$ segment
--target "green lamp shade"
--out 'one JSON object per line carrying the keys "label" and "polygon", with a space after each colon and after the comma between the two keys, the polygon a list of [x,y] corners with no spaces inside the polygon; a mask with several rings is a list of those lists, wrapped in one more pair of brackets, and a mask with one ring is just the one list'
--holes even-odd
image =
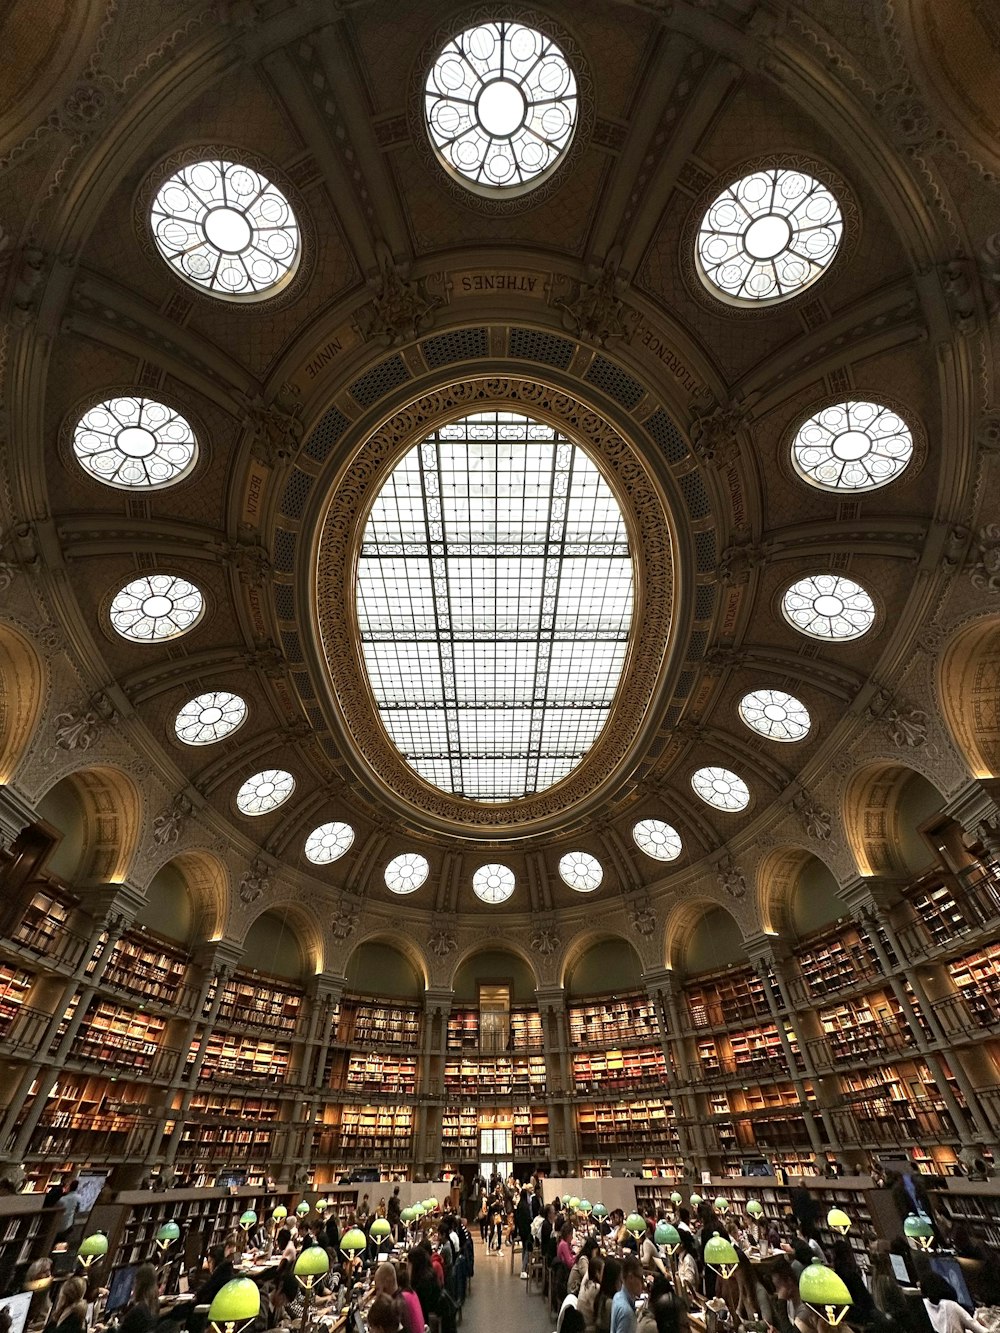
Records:
{"label": "green lamp shade", "polygon": [[838,1207],[832,1207],[827,1214],[827,1224],[829,1228],[842,1234],[846,1234],[850,1229],[852,1225],[851,1217],[842,1209]]}
{"label": "green lamp shade", "polygon": [[255,1283],[248,1278],[237,1278],[223,1285],[211,1303],[208,1314],[208,1321],[217,1325],[244,1323],[256,1318],[260,1312],[261,1299],[260,1291]]}
{"label": "green lamp shade", "polygon": [[719,1196],[714,1201],[714,1208],[716,1212],[723,1214],[729,1211],[730,1206],[728,1201],[724,1196]]}
{"label": "green lamp shade", "polygon": [[297,1258],[294,1265],[295,1276],[301,1278],[316,1278],[324,1275],[329,1271],[330,1261],[327,1253],[321,1246],[311,1245],[304,1249]]}
{"label": "green lamp shade", "polygon": [[180,1238],[180,1227],[176,1222],[171,1220],[161,1225],[156,1234],[156,1240],[161,1242],[172,1243]]}
{"label": "green lamp shade", "polygon": [[239,1219],[239,1223],[240,1227],[247,1231],[257,1224],[258,1218],[257,1212],[251,1209],[244,1212]]}
{"label": "green lamp shade", "polygon": [[303,1218],[307,1216],[311,1210],[309,1203],[303,1199],[296,1207],[296,1214],[299,1218]]}
{"label": "green lamp shade", "polygon": [[921,1248],[929,1249],[933,1246],[934,1232],[929,1219],[921,1215],[911,1214],[904,1221],[904,1234],[906,1238],[913,1241]]}
{"label": "green lamp shade", "polygon": [[690,1207],[696,1208],[704,1201],[700,1194],[693,1192],[690,1196]]}
{"label": "green lamp shade", "polygon": [[328,1206],[328,1202],[324,1199],[318,1199],[315,1203],[315,1210],[321,1214],[325,1211]]}
{"label": "green lamp shade", "polygon": [[364,1233],[359,1228],[352,1228],[341,1238],[341,1249],[346,1253],[353,1255],[360,1252],[366,1248],[367,1244],[367,1240]]}
{"label": "green lamp shade", "polygon": [[401,1221],[406,1225],[417,1219],[417,1210],[412,1206],[406,1206],[401,1210],[400,1217]]}
{"label": "green lamp shade", "polygon": [[391,1234],[391,1228],[389,1223],[386,1218],[380,1217],[376,1217],[372,1222],[369,1229],[370,1235],[377,1240],[387,1237]]}
{"label": "green lamp shade", "polygon": [[591,1214],[593,1206],[589,1200],[585,1199],[582,1199],[578,1201],[577,1210],[582,1214],[587,1215]]}
{"label": "green lamp shade", "polygon": [[748,1214],[755,1219],[760,1219],[763,1215],[763,1208],[761,1203],[755,1199],[751,1199],[746,1206],[746,1210]]}
{"label": "green lamp shade", "polygon": [[645,1233],[647,1226],[645,1219],[636,1213],[630,1213],[625,1220],[625,1228],[632,1234],[637,1236]]}
{"label": "green lamp shade", "polygon": [[592,1215],[600,1221],[608,1216],[608,1209],[603,1203],[599,1202],[594,1204],[592,1210]]}
{"label": "green lamp shade", "polygon": [[842,1320],[851,1304],[850,1292],[838,1274],[817,1260],[804,1269],[799,1278],[799,1290],[802,1301],[829,1324],[836,1325]]}
{"label": "green lamp shade", "polygon": [[706,1244],[703,1251],[704,1263],[725,1279],[729,1278],[738,1266],[738,1256],[734,1246],[730,1241],[719,1235],[713,1235]]}
{"label": "green lamp shade", "polygon": [[682,1195],[676,1190],[670,1194],[670,1201],[675,1208],[680,1206],[683,1202]]}
{"label": "green lamp shade", "polygon": [[572,1196],[566,1200],[566,1205],[568,1209],[575,1210],[578,1208],[580,1200],[577,1196]]}
{"label": "green lamp shade", "polygon": [[435,1211],[438,1207],[438,1199],[432,1195],[425,1202],[428,1211]]}
{"label": "green lamp shade", "polygon": [[83,1257],[96,1258],[104,1256],[108,1250],[108,1237],[102,1233],[98,1232],[84,1238],[79,1247],[78,1254]]}
{"label": "green lamp shade", "polygon": [[278,1205],[273,1210],[271,1215],[273,1220],[277,1222],[285,1220],[287,1218],[288,1212],[287,1208],[282,1205]]}
{"label": "green lamp shade", "polygon": [[654,1240],[657,1245],[668,1248],[673,1252],[680,1244],[680,1235],[676,1227],[669,1223],[661,1221],[656,1226],[654,1233]]}

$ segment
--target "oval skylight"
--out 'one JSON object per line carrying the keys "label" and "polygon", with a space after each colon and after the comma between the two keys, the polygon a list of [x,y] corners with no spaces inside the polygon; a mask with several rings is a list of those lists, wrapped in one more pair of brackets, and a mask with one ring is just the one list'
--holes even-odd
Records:
{"label": "oval skylight", "polygon": [[757,171],[730,184],[711,204],[701,224],[697,240],[698,267],[708,288],[726,300],[742,304],[774,303],[789,298],[818,280],[834,257],[842,239],[843,221],[837,200],[824,184],[803,172],[778,167]]}
{"label": "oval skylight", "polygon": [[739,704],[739,712],[742,719],[749,728],[770,739],[783,742],[793,742],[803,739],[808,733],[810,726],[810,717],[807,709],[798,699],[784,691],[769,689],[761,689],[745,695]]}
{"label": "oval skylight", "polygon": [[384,728],[408,764],[425,780],[447,792],[478,802],[512,802],[552,786],[572,771],[592,747],[608,716],[625,661],[632,616],[633,568],[623,515],[607,483],[585,452],[550,426],[509,411],[489,411],[446,425],[405,454],[377,496],[363,534],[356,585],[357,613],[367,674]]}
{"label": "oval skylight", "polygon": [[515,876],[510,868],[498,863],[483,865],[474,873],[472,883],[473,891],[483,902],[494,905],[504,902],[512,896],[515,886]]}
{"label": "oval skylight", "polygon": [[295,786],[295,780],[288,771],[277,769],[272,769],[259,772],[244,782],[237,793],[236,800],[237,807],[244,815],[257,816],[269,813],[285,802],[291,795]]}
{"label": "oval skylight", "polygon": [[636,823],[633,828],[633,838],[636,844],[644,853],[657,860],[670,861],[677,859],[681,853],[682,845],[680,836],[672,826],[661,820],[653,818],[647,818]]}
{"label": "oval skylight", "polygon": [[565,854],[559,861],[559,873],[564,882],[570,887],[579,892],[593,892],[600,886],[603,878],[603,869],[597,858],[586,852],[578,851]]}
{"label": "oval skylight", "polygon": [[851,579],[838,575],[823,573],[799,579],[787,589],[782,600],[782,612],[790,624],[808,637],[844,641],[859,638],[869,631],[875,620],[875,606],[867,591]]}
{"label": "oval skylight", "polygon": [[305,844],[305,854],[308,860],[317,865],[326,865],[338,859],[346,853],[354,842],[354,831],[350,825],[340,822],[328,822],[316,828],[308,837]]}
{"label": "oval skylight", "polygon": [[708,804],[718,809],[729,812],[737,812],[745,808],[749,804],[750,794],[746,783],[737,775],[728,769],[710,766],[699,769],[692,775],[691,784],[697,795]]}
{"label": "oval skylight", "polygon": [[903,418],[892,409],[875,402],[850,400],[828,406],[805,421],[797,432],[792,445],[792,456],[796,469],[805,481],[821,489],[841,492],[873,489],[886,485],[900,475],[913,457],[912,433]]}
{"label": "oval skylight", "polygon": [[154,241],[164,260],[189,284],[226,300],[255,300],[271,295],[292,278],[300,255],[299,227],[287,198],[273,183],[252,167],[224,160],[205,160],[182,167],[161,186],[152,203],[150,219]]}
{"label": "oval skylight", "polygon": [[393,858],[386,866],[384,877],[387,888],[394,893],[402,895],[414,892],[426,881],[429,873],[429,864],[425,857],[417,853],[402,853]]}
{"label": "oval skylight", "polygon": [[109,613],[112,626],[119,635],[134,642],[144,643],[164,641],[179,637],[195,626],[204,612],[204,599],[200,590],[186,579],[166,574],[153,574],[132,580],[118,591],[111,602]]}
{"label": "oval skylight", "polygon": [[577,118],[577,90],[575,77],[558,45],[549,37],[523,24],[501,20],[488,22],[459,34],[445,45],[428,73],[425,89],[425,117],[431,141],[442,164],[475,187],[491,194],[535,185],[556,166],[570,144]]}
{"label": "oval skylight", "polygon": [[153,489],[166,487],[182,479],[192,468],[196,460],[196,442],[192,427],[180,413],[152,399],[142,397],[122,396],[99,402],[87,410],[77,423],[73,437],[74,454],[83,469],[102,484],[125,489]]}
{"label": "oval skylight", "polygon": [[241,697],[228,691],[209,691],[189,700],[179,711],[175,721],[175,733],[182,742],[191,745],[203,745],[217,742],[237,729],[247,717],[247,705]]}

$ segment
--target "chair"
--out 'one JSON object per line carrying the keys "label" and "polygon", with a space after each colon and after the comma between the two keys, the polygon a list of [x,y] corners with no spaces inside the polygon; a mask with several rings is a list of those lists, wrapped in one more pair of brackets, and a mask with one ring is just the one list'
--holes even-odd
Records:
{"label": "chair", "polygon": [[537,1281],[539,1294],[544,1295],[546,1272],[546,1267],[540,1249],[536,1246],[532,1251],[529,1259],[528,1274],[528,1280],[526,1284],[526,1290],[530,1292]]}

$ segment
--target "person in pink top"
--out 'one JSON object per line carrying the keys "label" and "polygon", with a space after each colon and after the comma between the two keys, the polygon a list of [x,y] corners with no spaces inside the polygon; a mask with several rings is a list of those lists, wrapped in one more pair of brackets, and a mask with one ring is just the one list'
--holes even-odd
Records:
{"label": "person in pink top", "polygon": [[414,1291],[410,1288],[405,1266],[398,1269],[391,1264],[387,1263],[380,1266],[376,1271],[375,1282],[378,1287],[379,1273],[383,1269],[391,1269],[395,1286],[395,1293],[402,1303],[404,1312],[403,1333],[424,1333],[425,1321],[419,1299]]}
{"label": "person in pink top", "polygon": [[556,1262],[564,1263],[569,1271],[573,1268],[576,1258],[571,1242],[573,1233],[572,1224],[566,1221],[560,1231],[560,1237],[556,1252]]}

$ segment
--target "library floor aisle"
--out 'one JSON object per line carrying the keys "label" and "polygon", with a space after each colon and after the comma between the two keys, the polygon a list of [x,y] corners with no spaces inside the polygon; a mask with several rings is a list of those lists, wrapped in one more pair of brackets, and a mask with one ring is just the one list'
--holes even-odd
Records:
{"label": "library floor aisle", "polygon": [[535,1286],[529,1296],[525,1289],[527,1284],[521,1281],[519,1259],[514,1276],[510,1272],[510,1254],[505,1250],[501,1258],[490,1257],[483,1247],[477,1246],[475,1275],[471,1295],[464,1307],[461,1333],[551,1333],[556,1323],[549,1315],[547,1301],[539,1295]]}

